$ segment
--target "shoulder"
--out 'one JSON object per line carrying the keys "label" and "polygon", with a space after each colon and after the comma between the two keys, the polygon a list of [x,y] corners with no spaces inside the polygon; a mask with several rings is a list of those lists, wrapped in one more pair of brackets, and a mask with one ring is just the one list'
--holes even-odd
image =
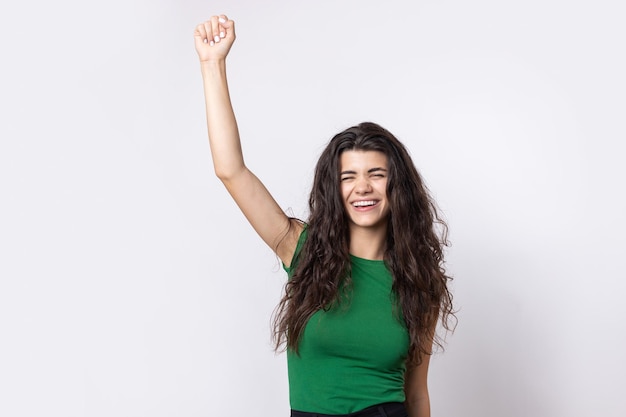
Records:
{"label": "shoulder", "polygon": [[293,262],[302,246],[303,243],[306,238],[306,234],[307,224],[297,219],[290,219],[288,230],[278,246],[276,252],[283,264],[284,269],[289,273],[293,268]]}

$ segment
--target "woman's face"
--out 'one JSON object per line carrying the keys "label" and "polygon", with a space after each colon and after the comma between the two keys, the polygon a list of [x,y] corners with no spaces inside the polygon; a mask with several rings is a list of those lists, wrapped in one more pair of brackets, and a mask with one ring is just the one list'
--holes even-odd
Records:
{"label": "woman's face", "polygon": [[340,187],[345,209],[353,226],[373,228],[386,225],[387,217],[390,211],[387,196],[388,162],[385,154],[377,151],[348,150],[343,152],[340,157]]}

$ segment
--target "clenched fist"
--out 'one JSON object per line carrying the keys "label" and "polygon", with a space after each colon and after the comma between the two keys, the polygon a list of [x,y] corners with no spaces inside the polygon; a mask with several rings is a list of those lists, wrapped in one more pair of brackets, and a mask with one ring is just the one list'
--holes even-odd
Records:
{"label": "clenched fist", "polygon": [[213,16],[208,20],[198,25],[194,31],[195,47],[201,61],[221,60],[225,59],[235,39],[235,26],[234,21],[230,20],[223,14],[218,16]]}

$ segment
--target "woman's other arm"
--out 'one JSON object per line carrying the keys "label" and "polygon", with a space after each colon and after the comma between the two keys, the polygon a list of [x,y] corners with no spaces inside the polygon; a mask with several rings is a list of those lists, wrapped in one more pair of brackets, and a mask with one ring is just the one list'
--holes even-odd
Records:
{"label": "woman's other arm", "polygon": [[405,376],[405,394],[406,398],[405,405],[407,409],[409,417],[430,417],[430,405],[427,381],[429,363],[430,359],[430,355],[425,355],[422,360],[421,364],[408,370]]}
{"label": "woman's other arm", "polygon": [[408,413],[408,417],[430,417],[430,403],[428,385],[428,373],[430,360],[433,349],[433,342],[435,337],[436,323],[431,326],[427,337],[423,342],[427,347],[426,351],[431,354],[417,353],[422,355],[420,364],[407,369],[405,376],[405,403]]}
{"label": "woman's other arm", "polygon": [[290,264],[301,228],[300,224],[288,218],[262,183],[245,165],[240,140],[237,124],[230,98],[226,72],[226,58],[235,39],[235,24],[224,15],[214,17],[196,27],[194,34],[196,50],[199,56],[204,88],[208,134],[215,172],[260,237],[272,248],[286,265]]}

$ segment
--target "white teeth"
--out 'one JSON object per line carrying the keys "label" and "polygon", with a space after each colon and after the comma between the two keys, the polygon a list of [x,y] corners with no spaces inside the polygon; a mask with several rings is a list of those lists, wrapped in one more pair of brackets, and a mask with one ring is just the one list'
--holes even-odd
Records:
{"label": "white teeth", "polygon": [[376,201],[370,200],[372,201],[357,201],[352,203],[353,206],[358,207],[371,206],[376,204]]}

